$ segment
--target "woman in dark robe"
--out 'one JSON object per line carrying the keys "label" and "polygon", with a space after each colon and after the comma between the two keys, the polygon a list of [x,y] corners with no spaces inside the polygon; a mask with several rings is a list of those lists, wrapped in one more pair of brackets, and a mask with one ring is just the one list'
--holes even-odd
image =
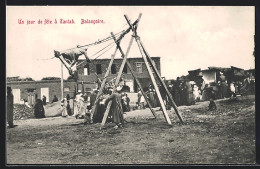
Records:
{"label": "woman in dark robe", "polygon": [[129,106],[130,102],[130,99],[126,93],[126,97],[127,109],[128,113],[130,110],[130,104]]}
{"label": "woman in dark robe", "polygon": [[116,92],[116,93],[111,94],[107,99],[106,102],[108,103],[111,99],[112,101],[112,103],[110,111],[111,113],[112,118],[112,122],[116,124],[115,128],[116,127],[120,126],[124,123],[123,114],[123,110],[121,102],[121,94],[120,94]]}
{"label": "woman in dark robe", "polygon": [[147,94],[152,107],[154,108],[157,107],[156,99],[155,98],[155,93],[154,95],[155,92],[151,89],[150,88]]}
{"label": "woman in dark robe", "polygon": [[36,102],[36,103],[34,107],[34,112],[35,118],[45,118],[45,113],[42,100],[41,99],[37,99]]}
{"label": "woman in dark robe", "polygon": [[93,123],[101,123],[106,109],[106,107],[104,103],[103,104],[104,98],[100,97],[97,103],[95,111],[93,117]]}
{"label": "woman in dark robe", "polygon": [[186,100],[185,101],[187,106],[189,106],[195,103],[193,92],[193,90],[191,84],[190,85],[189,81],[186,80],[185,83],[186,87],[185,88],[185,92],[186,98],[185,96]]}
{"label": "woman in dark robe", "polygon": [[14,127],[13,122],[13,96],[11,87],[7,87],[7,98],[6,102],[7,100],[7,106],[6,104],[7,108],[7,120],[9,127],[9,128],[13,128]]}
{"label": "woman in dark robe", "polygon": [[46,105],[46,96],[44,94],[42,100],[43,101],[43,105]]}

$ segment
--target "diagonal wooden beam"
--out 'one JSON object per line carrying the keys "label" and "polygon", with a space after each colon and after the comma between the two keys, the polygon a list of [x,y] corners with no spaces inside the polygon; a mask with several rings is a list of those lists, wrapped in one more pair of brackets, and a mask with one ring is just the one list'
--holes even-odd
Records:
{"label": "diagonal wooden beam", "polygon": [[63,57],[60,57],[63,55],[60,55],[58,56],[61,61],[68,70],[72,70],[68,67],[70,66],[68,64]]}
{"label": "diagonal wooden beam", "polygon": [[157,85],[154,77],[148,62],[146,57],[141,46],[140,41],[140,37],[137,36],[136,30],[133,26],[131,27],[130,25],[132,25],[129,19],[128,19],[127,15],[124,15],[127,22],[131,28],[132,28],[132,32],[134,33],[134,36],[139,48],[141,54],[143,58],[147,68],[149,74],[153,84],[158,97],[161,105],[162,111],[163,109],[163,114],[168,124],[170,125],[172,124],[167,112],[163,101]]}
{"label": "diagonal wooden beam", "polygon": [[[156,118],[156,116],[154,110],[153,110],[151,105],[147,97],[147,96],[144,91],[139,80],[136,76],[134,71],[131,65],[127,60],[126,63],[131,73],[134,78],[135,81],[137,82],[138,86],[140,89],[150,109],[154,117]],[[117,40],[116,39],[113,33],[111,31],[111,34],[114,40],[117,45],[118,48],[122,55],[121,55],[124,59],[125,55],[119,43],[115,41]]]}
{"label": "diagonal wooden beam", "polygon": [[155,73],[159,80],[161,84],[161,86],[162,84],[168,96],[169,97],[177,116],[178,116],[179,119],[182,124],[184,123],[183,120],[182,116],[179,114],[178,109],[174,101],[172,96],[164,82],[161,77],[159,73],[159,72],[156,67],[152,61],[152,58],[151,60],[150,56],[144,46],[141,40],[140,41],[141,45],[144,52],[147,57],[148,60]]}

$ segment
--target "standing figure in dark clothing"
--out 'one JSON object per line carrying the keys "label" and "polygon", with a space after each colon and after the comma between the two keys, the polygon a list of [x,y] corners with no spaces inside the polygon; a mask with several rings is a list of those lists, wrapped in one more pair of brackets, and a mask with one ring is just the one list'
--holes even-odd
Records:
{"label": "standing figure in dark clothing", "polygon": [[179,78],[178,76],[176,82],[173,83],[173,98],[177,106],[180,106],[180,83],[181,83]]}
{"label": "standing figure in dark clothing", "polygon": [[217,108],[215,103],[213,99],[210,99],[210,104],[209,102],[208,110],[216,110]]}
{"label": "standing figure in dark clothing", "polygon": [[72,111],[70,105],[70,95],[68,94],[66,95],[67,105],[66,107],[68,115],[71,116],[72,115]]}
{"label": "standing figure in dark clothing", "polygon": [[116,92],[112,94],[107,98],[106,102],[108,103],[108,101],[112,100],[112,103],[110,111],[111,113],[112,118],[112,122],[116,124],[117,125],[113,128],[118,128],[120,126],[124,123],[123,112],[123,110],[121,102],[121,94],[120,94],[117,92]]}
{"label": "standing figure in dark clothing", "polygon": [[166,91],[162,85],[159,87],[159,90],[162,98],[165,105],[167,105],[167,95]]}
{"label": "standing figure in dark clothing", "polygon": [[100,114],[98,110],[100,110],[100,102],[102,99],[100,96],[99,99],[97,102],[95,112],[92,112],[94,111],[90,109],[92,109],[95,103],[97,96],[98,90],[95,90],[91,93],[90,98],[90,104],[91,105],[87,106],[88,111],[90,111],[91,110],[91,116],[90,118],[93,123],[101,122],[100,121],[100,119],[99,114]]}
{"label": "standing figure in dark clothing", "polygon": [[139,107],[140,107],[140,103],[142,95],[142,93],[140,89],[138,89],[137,98],[138,96],[138,102],[137,100],[138,104],[137,102],[138,106]]}
{"label": "standing figure in dark clothing", "polygon": [[157,107],[157,104],[155,95],[155,91],[151,83],[148,88],[147,94],[146,94],[148,97],[148,99],[150,103],[153,108]]}
{"label": "standing figure in dark clothing", "polygon": [[67,101],[71,100],[70,99],[70,95],[68,93],[66,96]]}
{"label": "standing figure in dark clothing", "polygon": [[209,94],[210,100],[209,107],[208,105],[208,110],[216,110],[217,109],[216,105],[214,101],[216,99],[214,90],[211,88],[210,89]]}
{"label": "standing figure in dark clothing", "polygon": [[99,97],[98,102],[97,101],[95,112],[94,111],[92,119],[93,123],[101,123],[106,109],[106,106],[104,100],[105,100],[104,96],[100,96],[102,97]]}
{"label": "standing figure in dark clothing", "polygon": [[90,109],[93,107],[97,96],[98,90],[96,90],[92,92],[90,96],[90,107],[89,105]]}
{"label": "standing figure in dark clothing", "polygon": [[158,106],[157,105],[155,97],[155,92],[151,89],[150,88],[147,94],[149,98],[150,104],[151,102],[151,106],[154,108]]}
{"label": "standing figure in dark clothing", "polygon": [[45,118],[45,113],[42,100],[41,99],[37,99],[36,102],[36,103],[34,107],[34,112],[35,118]]}
{"label": "standing figure in dark clothing", "polygon": [[57,96],[55,94],[54,97],[52,101],[52,103],[59,101],[58,100]]}
{"label": "standing figure in dark clothing", "polygon": [[99,89],[101,88],[102,80],[101,79],[97,77],[97,81],[96,82],[98,87],[96,88]]}
{"label": "standing figure in dark clothing", "polygon": [[125,94],[126,100],[126,105],[128,113],[130,110],[130,104],[129,106],[130,102],[130,99],[127,94]]}
{"label": "standing figure in dark clothing", "polygon": [[127,106],[125,94],[122,94],[121,101],[122,106],[123,110],[123,112],[127,112]]}
{"label": "standing figure in dark clothing", "polygon": [[6,99],[7,103],[7,120],[9,127],[9,128],[13,128],[14,127],[13,122],[13,96],[11,87],[7,87],[7,101]]}
{"label": "standing figure in dark clothing", "polygon": [[193,90],[191,85],[188,80],[185,80],[185,99],[186,97],[185,102],[187,106],[191,105],[195,103],[193,94]]}
{"label": "standing figure in dark clothing", "polygon": [[46,96],[44,94],[42,100],[43,101],[43,105],[46,105]]}
{"label": "standing figure in dark clothing", "polygon": [[182,81],[180,85],[180,105],[186,105],[186,95],[187,97],[186,90],[186,85],[185,81]]}

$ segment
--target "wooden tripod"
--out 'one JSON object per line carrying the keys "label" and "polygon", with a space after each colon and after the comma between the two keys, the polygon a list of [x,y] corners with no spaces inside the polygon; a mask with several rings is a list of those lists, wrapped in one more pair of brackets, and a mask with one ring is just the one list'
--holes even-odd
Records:
{"label": "wooden tripod", "polygon": [[[138,24],[140,21],[142,14],[139,14],[139,16],[137,20],[132,25],[131,23],[127,16],[125,14],[125,18],[128,24],[129,24],[129,28],[124,32],[128,33],[131,29],[133,34],[130,40],[127,50],[125,54],[124,53],[120,45],[120,40],[122,39],[116,40],[116,39],[113,33],[111,31],[111,36],[112,36],[117,46],[117,47],[114,53],[111,57],[111,60],[108,67],[107,71],[103,80],[92,110],[92,113],[94,117],[97,112],[96,113],[96,108],[98,101],[99,97],[100,97],[105,86],[106,80],[106,78],[109,74],[112,64],[114,60],[114,56],[119,48],[119,50],[123,59],[118,73],[116,78],[115,85],[114,85],[112,93],[116,92],[116,87],[118,86],[120,78],[122,74],[125,64],[128,64],[127,65],[139,88],[140,88],[143,95],[154,117],[156,118],[155,113],[141,85],[141,84],[136,76],[136,75],[132,68],[131,64],[127,61],[127,57],[128,55],[134,39],[135,39],[138,45],[141,54],[143,58],[154,87],[157,95],[159,99],[162,110],[165,118],[168,124],[170,125],[172,124],[167,112],[160,92],[151,69],[152,68],[155,73],[156,77],[159,79],[160,83],[163,87],[167,94],[181,123],[183,123],[182,117],[181,116],[178,111],[178,109],[173,99],[164,82],[160,76],[159,72],[153,63],[152,60],[149,55],[139,37],[136,32]],[[109,101],[105,112],[102,121],[101,126],[104,126],[106,122],[107,117],[111,107],[112,101]],[[121,36],[122,37],[125,35]]]}

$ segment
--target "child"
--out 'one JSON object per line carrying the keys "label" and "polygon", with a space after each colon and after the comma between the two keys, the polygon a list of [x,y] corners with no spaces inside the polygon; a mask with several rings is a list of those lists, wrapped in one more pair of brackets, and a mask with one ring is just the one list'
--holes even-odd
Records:
{"label": "child", "polygon": [[215,103],[213,99],[210,99],[210,104],[209,102],[208,110],[216,110],[217,108]]}

